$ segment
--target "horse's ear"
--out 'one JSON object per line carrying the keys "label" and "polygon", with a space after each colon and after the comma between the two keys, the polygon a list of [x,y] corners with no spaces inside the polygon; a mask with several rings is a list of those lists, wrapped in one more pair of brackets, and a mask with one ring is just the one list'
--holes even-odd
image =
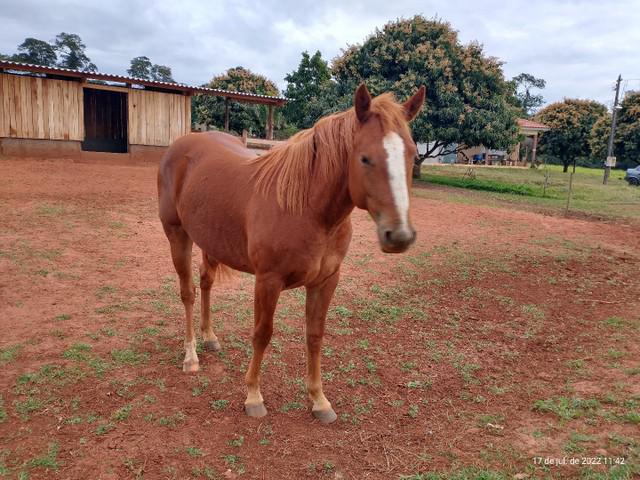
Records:
{"label": "horse's ear", "polygon": [[412,121],[417,115],[421,109],[423,105],[425,98],[426,92],[426,88],[423,84],[414,95],[408,100],[403,105],[407,121]]}
{"label": "horse's ear", "polygon": [[355,93],[354,102],[355,109],[358,120],[363,123],[368,119],[371,102],[371,97],[369,92],[364,82],[363,81],[357,89]]}

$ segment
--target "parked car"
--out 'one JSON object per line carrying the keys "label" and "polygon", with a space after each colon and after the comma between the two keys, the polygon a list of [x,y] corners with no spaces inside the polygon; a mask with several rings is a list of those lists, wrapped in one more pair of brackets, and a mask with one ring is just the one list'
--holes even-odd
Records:
{"label": "parked car", "polygon": [[631,185],[637,186],[640,185],[640,164],[638,167],[632,168],[626,170],[625,180]]}

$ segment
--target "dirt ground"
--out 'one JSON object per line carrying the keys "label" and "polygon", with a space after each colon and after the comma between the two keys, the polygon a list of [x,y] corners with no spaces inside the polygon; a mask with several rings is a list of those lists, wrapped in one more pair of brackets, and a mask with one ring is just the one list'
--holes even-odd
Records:
{"label": "dirt ground", "polygon": [[[359,210],[353,216],[355,234],[330,313],[323,360],[325,392],[340,417],[331,427],[313,421],[304,390],[303,289],[283,293],[277,312],[274,339],[263,368],[262,392],[270,414],[260,421],[243,416],[244,374],[250,354],[253,277],[241,274],[214,289],[212,310],[223,351],[200,354],[201,372],[191,375],[181,373],[183,334],[182,309],[166,240],[156,214],[155,167],[82,164],[60,161],[0,160],[0,474],[13,478],[237,478],[280,479],[320,478],[353,479],[432,478],[426,472],[442,472],[462,478],[623,478],[640,474],[640,281],[640,226],[547,216],[504,208],[466,205],[428,198],[413,198],[412,209],[419,242],[406,255],[385,255],[378,250],[373,223]],[[199,254],[194,255],[195,278]]]}

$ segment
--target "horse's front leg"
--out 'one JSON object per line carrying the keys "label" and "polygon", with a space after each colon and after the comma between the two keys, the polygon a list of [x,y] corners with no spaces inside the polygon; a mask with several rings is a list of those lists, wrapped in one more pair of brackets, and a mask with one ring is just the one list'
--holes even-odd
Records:
{"label": "horse's front leg", "polygon": [[260,369],[265,350],[270,341],[273,330],[273,318],[278,299],[284,284],[279,276],[266,274],[262,275],[256,275],[254,306],[254,331],[252,340],[253,348],[253,354],[245,378],[248,392],[245,404],[245,411],[248,416],[255,417],[262,417],[267,413],[260,390]]}
{"label": "horse's front leg", "polygon": [[334,422],[337,416],[323,392],[321,374],[321,352],[327,311],[339,279],[339,270],[319,285],[307,288],[306,303],[306,338],[307,360],[307,385],[309,396],[313,403],[312,413],[315,418],[319,419],[321,423],[328,424]]}

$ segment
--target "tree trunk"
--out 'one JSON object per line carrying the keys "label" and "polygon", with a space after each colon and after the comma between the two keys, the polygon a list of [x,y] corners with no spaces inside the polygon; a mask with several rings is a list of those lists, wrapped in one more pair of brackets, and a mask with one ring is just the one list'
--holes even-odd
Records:
{"label": "tree trunk", "polygon": [[421,175],[421,165],[424,160],[425,159],[415,158],[414,163],[412,171],[412,177],[415,179],[419,179]]}
{"label": "tree trunk", "polygon": [[565,159],[562,160],[563,164],[563,173],[567,173],[568,172],[568,168],[570,163],[568,160],[563,160]]}

